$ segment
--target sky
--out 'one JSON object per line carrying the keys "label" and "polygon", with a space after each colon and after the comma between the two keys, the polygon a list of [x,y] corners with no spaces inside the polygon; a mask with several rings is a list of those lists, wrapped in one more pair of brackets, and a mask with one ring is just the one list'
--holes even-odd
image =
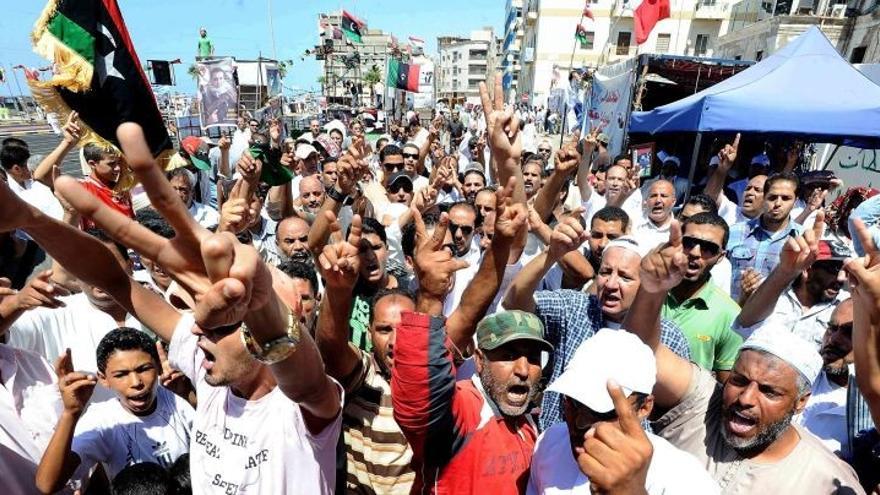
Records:
{"label": "sky", "polygon": [[[317,14],[344,8],[367,22],[368,26],[392,33],[402,42],[412,35],[426,40],[426,54],[436,54],[436,37],[443,35],[469,35],[470,31],[487,26],[493,27],[500,38],[503,34],[505,0],[453,0],[431,1],[399,0],[352,0],[348,2],[305,0],[117,0],[138,54],[144,64],[147,59],[170,60],[180,57],[183,63],[176,67],[177,90],[193,93],[196,87],[186,72],[195,55],[199,27],[205,26],[215,46],[215,54],[254,60],[261,52],[264,57],[273,58],[273,45],[269,29],[270,5],[278,60],[294,59],[294,64],[284,81],[287,91],[317,90],[320,65],[313,57],[300,61],[300,55],[318,42]],[[13,65],[46,66],[46,61],[32,52],[29,35],[34,23],[45,4],[44,0],[1,0],[3,13],[0,17],[0,64],[9,76]],[[18,94],[14,79],[8,76],[9,84],[0,84],[0,95]],[[27,94],[23,74],[16,70],[23,91]]]}

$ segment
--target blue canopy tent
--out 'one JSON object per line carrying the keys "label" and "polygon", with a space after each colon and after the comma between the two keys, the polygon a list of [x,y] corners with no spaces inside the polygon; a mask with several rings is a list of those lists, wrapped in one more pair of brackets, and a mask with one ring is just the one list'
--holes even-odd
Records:
{"label": "blue canopy tent", "polygon": [[813,26],[779,51],[751,67],[719,83],[693,95],[646,112],[633,112],[628,132],[655,134],[673,132],[696,132],[697,136],[690,174],[692,181],[703,132],[734,132],[775,133],[795,135],[816,142],[844,143],[855,146],[880,148],[880,86],[872,82],[842,57],[819,29]]}

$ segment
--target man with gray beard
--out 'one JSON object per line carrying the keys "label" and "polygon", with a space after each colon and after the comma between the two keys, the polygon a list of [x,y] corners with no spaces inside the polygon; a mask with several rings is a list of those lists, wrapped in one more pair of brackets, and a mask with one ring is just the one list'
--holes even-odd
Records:
{"label": "man with gray beard", "polygon": [[294,261],[306,263],[310,265],[314,265],[314,260],[308,248],[308,238],[310,227],[306,221],[296,216],[290,216],[282,220],[277,224],[274,242],[264,242],[259,252],[264,261],[276,267],[286,261]]}
{"label": "man with gray beard", "polygon": [[[801,426],[791,422],[794,415],[803,411],[810,399],[811,389],[824,363],[812,344],[785,330],[772,326],[766,326],[755,331],[742,346],[729,376],[724,384],[718,383],[709,371],[675,356],[659,340],[660,310],[667,291],[679,284],[687,268],[687,258],[683,250],[681,229],[677,221],[672,221],[669,240],[641,260],[640,289],[622,326],[640,337],[654,352],[657,363],[657,379],[654,391],[656,406],[667,412],[654,423],[655,431],[675,446],[692,454],[704,465],[726,494],[742,493],[859,494],[864,492],[852,468],[831,453],[820,441]],[[786,248],[800,257],[816,256],[818,240],[810,229],[805,235],[792,239]]]}

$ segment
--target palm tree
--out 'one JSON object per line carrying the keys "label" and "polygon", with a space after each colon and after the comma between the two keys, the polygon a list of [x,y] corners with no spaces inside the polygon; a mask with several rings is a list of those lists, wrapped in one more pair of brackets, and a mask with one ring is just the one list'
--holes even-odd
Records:
{"label": "palm tree", "polygon": [[364,76],[363,79],[368,86],[370,93],[370,102],[374,102],[374,85],[382,81],[382,75],[380,70],[378,66],[374,64],[371,67]]}
{"label": "palm tree", "polygon": [[195,64],[191,64],[187,70],[187,74],[193,78],[194,80],[198,81],[199,76],[200,74],[198,68]]}

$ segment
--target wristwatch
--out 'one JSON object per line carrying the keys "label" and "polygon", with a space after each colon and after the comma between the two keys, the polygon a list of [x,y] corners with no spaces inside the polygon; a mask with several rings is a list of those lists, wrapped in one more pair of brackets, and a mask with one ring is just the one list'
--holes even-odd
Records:
{"label": "wristwatch", "polygon": [[282,361],[289,357],[296,349],[300,341],[300,328],[299,323],[292,311],[289,315],[289,320],[286,334],[263,344],[259,344],[254,338],[250,331],[244,323],[241,324],[241,338],[245,347],[254,358],[264,364],[268,365],[272,365]]}
{"label": "wristwatch", "polygon": [[326,188],[326,193],[327,197],[331,198],[336,202],[340,204],[344,204],[349,197],[349,196],[338,190],[334,185],[330,187]]}

